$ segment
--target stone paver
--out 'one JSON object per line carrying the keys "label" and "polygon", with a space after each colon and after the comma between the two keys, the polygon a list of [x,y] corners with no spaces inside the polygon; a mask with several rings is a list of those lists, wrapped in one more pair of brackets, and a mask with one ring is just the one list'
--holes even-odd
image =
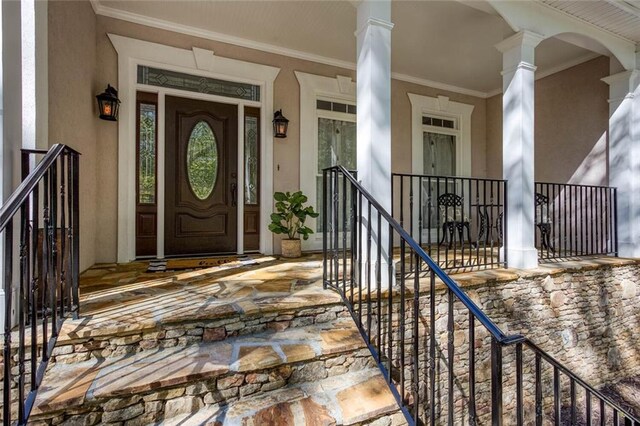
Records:
{"label": "stone paver", "polygon": [[[162,426],[193,425],[257,426],[270,425],[328,426],[337,424],[349,425],[381,416],[390,415],[398,411],[398,407],[381,373],[376,369],[368,369],[358,372],[348,373],[322,380],[316,383],[307,383],[272,392],[268,394],[242,399],[235,403],[222,407],[207,407],[195,413],[176,416],[161,423]],[[393,425],[405,423],[398,417]]]}
{"label": "stone paver", "polygon": [[[330,322],[289,330],[262,333],[227,339],[221,342],[196,344],[185,347],[176,347],[146,351],[128,356],[93,360],[72,364],[56,364],[47,373],[44,379],[45,384],[39,393],[36,405],[36,413],[54,411],[88,402],[133,395],[215,378],[229,373],[259,371],[286,364],[312,360],[318,357],[361,349],[366,347],[353,322],[335,320]],[[323,341],[335,333],[337,336],[329,351],[324,350]]]}
{"label": "stone paver", "polygon": [[339,304],[341,300],[336,293],[322,289],[322,261],[320,255],[307,255],[299,259],[284,261],[265,256],[256,256],[253,265],[246,265],[241,262],[232,262],[219,266],[191,271],[146,273],[147,262],[97,265],[81,274],[80,290],[81,319],[65,321],[58,340],[58,345],[94,338],[132,333],[186,321],[211,320],[240,316],[299,309],[306,307]]}

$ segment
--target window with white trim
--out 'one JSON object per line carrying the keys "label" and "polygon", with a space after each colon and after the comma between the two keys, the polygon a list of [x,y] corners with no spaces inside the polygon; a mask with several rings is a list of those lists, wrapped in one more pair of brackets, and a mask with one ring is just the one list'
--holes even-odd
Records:
{"label": "window with white trim", "polygon": [[422,118],[423,140],[423,175],[456,176],[456,147],[459,134],[457,126],[457,120],[449,118],[439,117],[432,115],[424,115]]}
{"label": "window with white trim", "polygon": [[[348,170],[356,170],[357,164],[356,121],[356,106],[342,101],[334,101],[326,99],[318,99],[316,103],[317,137],[316,191],[316,204],[318,213],[324,213],[322,195],[322,173],[323,169],[337,165],[341,165]],[[316,222],[316,232],[322,231],[322,220],[320,216]]]}

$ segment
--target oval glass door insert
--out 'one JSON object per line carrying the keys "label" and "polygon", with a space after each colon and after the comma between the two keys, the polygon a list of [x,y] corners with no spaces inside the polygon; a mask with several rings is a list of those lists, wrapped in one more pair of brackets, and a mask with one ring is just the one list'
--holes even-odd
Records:
{"label": "oval glass door insert", "polygon": [[192,191],[198,199],[204,200],[210,196],[216,184],[218,167],[218,155],[217,142],[214,134],[208,123],[204,121],[199,121],[194,127],[190,135],[187,146],[187,171],[188,181]]}

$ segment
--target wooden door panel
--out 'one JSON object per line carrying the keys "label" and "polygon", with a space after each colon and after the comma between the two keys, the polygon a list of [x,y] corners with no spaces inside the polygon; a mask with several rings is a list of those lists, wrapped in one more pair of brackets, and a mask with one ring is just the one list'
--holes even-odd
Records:
{"label": "wooden door panel", "polygon": [[[166,163],[165,254],[170,255],[224,253],[235,252],[237,248],[237,195],[233,192],[237,186],[237,106],[166,96]],[[210,192],[206,193],[211,181],[215,182]],[[189,152],[193,153],[192,163],[189,163]],[[190,177],[189,164],[193,165],[191,170],[194,175]]]}
{"label": "wooden door panel", "polygon": [[226,235],[228,224],[228,215],[224,214],[219,214],[206,218],[206,220],[187,214],[176,214],[176,236],[185,238],[196,237],[203,237],[222,236]]}

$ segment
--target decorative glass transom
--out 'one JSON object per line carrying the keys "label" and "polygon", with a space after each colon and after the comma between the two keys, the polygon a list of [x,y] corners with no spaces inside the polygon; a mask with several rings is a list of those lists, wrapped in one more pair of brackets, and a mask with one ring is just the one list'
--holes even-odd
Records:
{"label": "decorative glass transom", "polygon": [[218,163],[218,153],[216,139],[214,134],[208,123],[204,121],[199,121],[194,127],[191,132],[187,146],[187,172],[189,184],[193,192],[198,199],[204,200],[210,196],[213,191],[217,179]]}
{"label": "decorative glass transom", "polygon": [[253,101],[260,101],[260,86],[251,84],[228,81],[210,78],[145,66],[138,66],[137,71],[137,83],[143,84],[216,95]]}
{"label": "decorative glass transom", "polygon": [[455,121],[453,120],[446,119],[435,117],[427,116],[423,116],[422,120],[422,124],[430,126],[446,128],[453,129],[455,128]]}

